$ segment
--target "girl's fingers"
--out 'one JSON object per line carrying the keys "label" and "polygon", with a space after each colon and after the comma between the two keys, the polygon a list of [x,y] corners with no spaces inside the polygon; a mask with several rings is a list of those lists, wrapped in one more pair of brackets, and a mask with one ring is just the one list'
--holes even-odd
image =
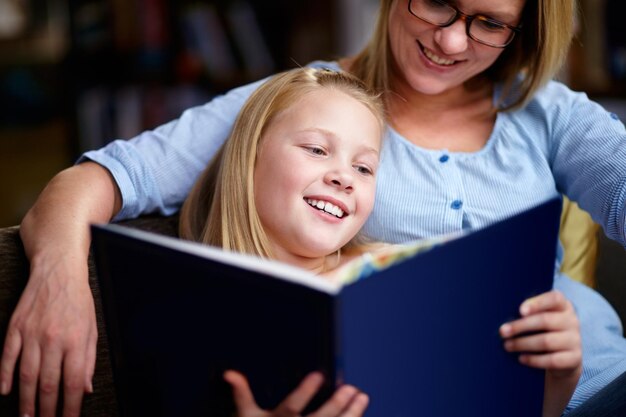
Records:
{"label": "girl's fingers", "polygon": [[327,401],[313,414],[309,417],[330,417],[343,416],[342,412],[346,410],[347,413],[348,407],[359,392],[354,386],[348,385],[344,385],[335,391],[332,397]]}
{"label": "girl's fingers", "polygon": [[224,379],[232,386],[235,405],[236,405],[239,417],[260,417],[264,416],[289,417],[299,416],[302,411],[310,401],[323,383],[323,378],[321,374],[317,372],[312,373],[306,376],[297,388],[288,395],[279,405],[274,411],[270,413],[259,408],[255,400],[249,385],[245,376],[238,372],[231,370],[224,372]]}
{"label": "girl's fingers", "polygon": [[289,394],[279,405],[274,411],[274,415],[287,417],[298,416],[316,394],[323,382],[323,377],[321,373],[317,372],[314,372],[307,375],[296,389]]}
{"label": "girl's fingers", "polygon": [[340,417],[362,417],[369,403],[369,397],[364,393],[358,393],[350,404],[348,408]]}
{"label": "girl's fingers", "polygon": [[229,370],[224,373],[223,377],[231,386],[233,390],[233,398],[238,412],[238,416],[242,417],[244,416],[249,417],[257,415],[262,415],[260,410],[254,398],[246,378],[241,373],[231,370]]}
{"label": "girl's fingers", "polygon": [[[224,373],[224,380],[233,387],[233,395],[238,417],[296,417],[301,415],[302,411],[316,394],[323,383],[323,376],[318,372],[314,372],[306,376],[297,388],[288,395],[275,410],[271,412],[265,411],[259,408],[255,400],[247,380],[244,375],[236,371],[229,370]],[[314,413],[309,417],[362,417],[369,402],[368,396],[359,392],[354,386],[346,385],[338,389],[329,400],[325,403]]]}

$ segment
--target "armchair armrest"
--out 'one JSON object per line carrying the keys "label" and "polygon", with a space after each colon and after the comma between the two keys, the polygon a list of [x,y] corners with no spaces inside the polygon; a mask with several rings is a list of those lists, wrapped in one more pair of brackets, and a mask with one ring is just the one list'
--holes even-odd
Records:
{"label": "armchair armrest", "polygon": [[[7,329],[12,314],[26,285],[29,274],[29,266],[19,234],[19,226],[0,228],[0,349],[3,347]],[[81,416],[88,417],[114,417],[118,415],[118,408],[116,400],[106,334],[103,319],[99,285],[96,278],[93,260],[90,255],[89,262],[89,282],[94,298],[98,332],[98,336],[96,364],[93,382],[94,393],[84,397],[82,407]],[[124,225],[171,236],[177,236],[178,226],[178,216],[165,217],[159,216],[146,216],[120,223]],[[17,383],[9,396],[0,396],[0,415],[5,416],[18,415],[18,402]]]}

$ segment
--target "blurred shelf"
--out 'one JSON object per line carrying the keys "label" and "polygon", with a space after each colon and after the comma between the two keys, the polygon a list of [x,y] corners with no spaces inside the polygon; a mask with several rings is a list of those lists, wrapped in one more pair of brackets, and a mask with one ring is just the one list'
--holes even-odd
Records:
{"label": "blurred shelf", "polygon": [[0,202],[0,227],[18,224],[28,209],[35,201],[38,195],[53,175],[71,164],[68,139],[68,127],[65,121],[56,119],[35,127],[21,128],[0,128]]}

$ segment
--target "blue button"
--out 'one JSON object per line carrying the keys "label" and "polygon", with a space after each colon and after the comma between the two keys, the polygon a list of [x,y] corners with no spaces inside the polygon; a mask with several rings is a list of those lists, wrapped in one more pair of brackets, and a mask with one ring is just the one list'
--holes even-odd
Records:
{"label": "blue button", "polygon": [[439,159],[440,162],[443,163],[447,162],[449,160],[449,156],[447,155],[442,155]]}
{"label": "blue button", "polygon": [[456,200],[452,202],[451,207],[451,208],[455,210],[459,210],[462,207],[463,203],[461,200]]}
{"label": "blue button", "polygon": [[618,115],[614,113],[610,113],[610,117],[615,120],[619,120],[619,119]]}

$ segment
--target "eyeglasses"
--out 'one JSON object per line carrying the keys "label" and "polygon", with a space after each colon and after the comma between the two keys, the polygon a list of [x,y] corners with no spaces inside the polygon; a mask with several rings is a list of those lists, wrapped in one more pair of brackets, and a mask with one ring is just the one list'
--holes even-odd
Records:
{"label": "eyeglasses", "polygon": [[521,28],[506,24],[482,15],[468,15],[462,12],[458,9],[442,0],[409,0],[408,5],[409,12],[414,16],[425,22],[441,27],[449,27],[459,19],[463,19],[466,24],[466,30],[467,36],[475,41],[488,46],[498,48],[503,48],[510,44],[516,33],[520,32]]}

